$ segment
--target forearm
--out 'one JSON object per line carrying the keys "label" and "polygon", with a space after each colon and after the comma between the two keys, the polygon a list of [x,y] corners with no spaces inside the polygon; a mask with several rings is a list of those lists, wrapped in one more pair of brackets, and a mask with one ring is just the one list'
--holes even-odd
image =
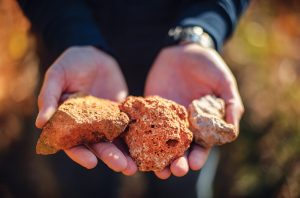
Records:
{"label": "forearm", "polygon": [[32,28],[35,33],[39,34],[44,42],[46,48],[53,54],[57,55],[66,49],[71,46],[76,46],[93,45],[101,48],[105,51],[109,51],[109,50],[91,14],[90,9],[83,0],[18,0],[18,1],[26,16],[28,17],[32,24]]}

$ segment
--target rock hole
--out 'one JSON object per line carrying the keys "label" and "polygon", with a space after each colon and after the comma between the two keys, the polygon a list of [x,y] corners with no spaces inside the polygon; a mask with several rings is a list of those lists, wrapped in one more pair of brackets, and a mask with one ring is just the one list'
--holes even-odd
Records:
{"label": "rock hole", "polygon": [[178,144],[178,140],[172,139],[170,139],[166,141],[166,144],[171,147],[173,147],[177,145]]}
{"label": "rock hole", "polygon": [[132,124],[136,123],[137,120],[136,119],[132,119],[130,122],[130,124]]}
{"label": "rock hole", "polygon": [[153,132],[151,130],[147,130],[146,132],[145,130],[145,134],[151,134]]}
{"label": "rock hole", "polygon": [[151,128],[155,128],[155,125],[151,124],[153,125],[150,125]]}

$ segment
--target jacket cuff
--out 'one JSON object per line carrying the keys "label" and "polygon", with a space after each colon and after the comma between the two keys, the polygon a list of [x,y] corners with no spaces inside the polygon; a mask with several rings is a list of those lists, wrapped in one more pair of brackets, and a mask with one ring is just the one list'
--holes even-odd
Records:
{"label": "jacket cuff", "polygon": [[231,35],[234,24],[233,25],[230,18],[222,7],[213,5],[207,6],[202,6],[194,6],[186,11],[179,19],[176,26],[186,27],[193,26],[200,26],[206,32],[210,35],[213,40],[217,50],[221,51],[225,40]]}

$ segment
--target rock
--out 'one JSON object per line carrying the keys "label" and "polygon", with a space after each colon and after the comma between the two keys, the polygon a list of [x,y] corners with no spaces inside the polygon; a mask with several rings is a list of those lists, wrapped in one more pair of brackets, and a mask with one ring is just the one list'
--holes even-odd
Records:
{"label": "rock", "polygon": [[90,96],[80,96],[76,95],[68,99],[61,104],[56,112],[43,128],[42,132],[38,141],[36,148],[36,152],[39,154],[53,154],[60,150],[70,148],[78,145],[96,143],[102,141],[111,141],[120,135],[124,130],[129,122],[129,117],[124,113],[120,111],[117,103],[111,101]]}
{"label": "rock", "polygon": [[150,96],[145,98],[129,96],[120,106],[120,110],[128,114],[131,120],[129,124],[128,131],[125,132],[124,137],[129,149],[130,154],[137,164],[140,171],[158,171],[162,170],[167,166],[175,159],[183,155],[192,141],[192,133],[188,128],[187,112],[184,107],[172,101],[156,96]]}
{"label": "rock", "polygon": [[204,147],[211,147],[215,145],[220,145],[234,141],[238,137],[238,132],[234,126],[234,125],[226,123],[223,119],[225,114],[225,104],[223,100],[210,95],[207,95],[199,99],[192,101],[188,108],[189,116],[190,128],[194,135],[195,142],[199,144]]}

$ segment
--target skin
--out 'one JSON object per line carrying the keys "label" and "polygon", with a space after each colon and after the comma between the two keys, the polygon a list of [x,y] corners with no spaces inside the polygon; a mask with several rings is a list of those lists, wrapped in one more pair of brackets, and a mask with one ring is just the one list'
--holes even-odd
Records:
{"label": "skin", "polygon": [[[126,82],[116,61],[109,55],[93,47],[88,46],[84,47],[72,47],[68,49],[50,66],[45,75],[43,85],[38,98],[38,102],[39,112],[36,121],[36,126],[41,129],[54,113],[58,106],[59,102],[66,98],[67,95],[77,92],[84,92],[98,97],[110,99],[116,101],[120,101],[124,100],[128,93]],[[121,172],[127,175],[133,175],[137,170],[136,165],[126,152],[123,152],[120,144],[104,142],[92,145],[78,146],[64,152],[75,162],[88,169],[92,169],[97,165],[98,159],[102,160],[108,167],[117,172]]]}
{"label": "skin", "polygon": [[[163,49],[156,59],[148,75],[145,90],[145,95],[158,95],[175,101],[186,106],[194,99],[207,94],[214,94],[224,99],[226,103],[226,121],[235,124],[238,128],[238,124],[243,112],[243,106],[238,91],[235,79],[230,70],[218,53],[210,49],[206,49],[194,44],[187,44]],[[38,98],[39,113],[36,120],[36,126],[41,129],[50,118],[58,107],[58,103],[67,95],[75,92],[82,91],[99,97],[106,98],[117,101],[121,101],[127,96],[128,92],[125,80],[116,61],[110,56],[93,47],[87,46],[85,47],[73,47],[68,49],[51,65],[46,73],[42,88]],[[88,169],[94,168],[97,164],[99,158],[109,167],[116,172],[121,172],[125,175],[132,175],[137,171],[137,167],[123,146],[121,140],[117,140],[112,143],[98,143],[93,145],[79,146],[64,151],[75,162]],[[154,173],[160,178],[165,179],[169,178],[171,174],[178,177],[186,175],[189,169],[198,170],[203,166],[206,160],[210,149],[205,149],[196,145],[192,145],[191,149],[182,157],[177,159],[167,168],[162,171]]]}
{"label": "skin", "polygon": [[[151,68],[147,78],[145,90],[145,95],[159,95],[165,98],[173,100],[187,107],[192,100],[207,94],[213,94],[224,99],[226,106],[226,121],[233,124],[238,128],[239,122],[244,110],[244,108],[239,94],[236,81],[229,68],[220,56],[215,50],[202,47],[196,44],[185,44],[166,48],[161,51]],[[162,171],[154,173],[161,179],[166,179],[172,175],[179,177],[186,175],[190,169],[194,170],[198,170],[202,168],[208,156],[210,148],[205,149],[197,145],[192,145],[191,149],[184,156],[177,159],[168,167]]]}

